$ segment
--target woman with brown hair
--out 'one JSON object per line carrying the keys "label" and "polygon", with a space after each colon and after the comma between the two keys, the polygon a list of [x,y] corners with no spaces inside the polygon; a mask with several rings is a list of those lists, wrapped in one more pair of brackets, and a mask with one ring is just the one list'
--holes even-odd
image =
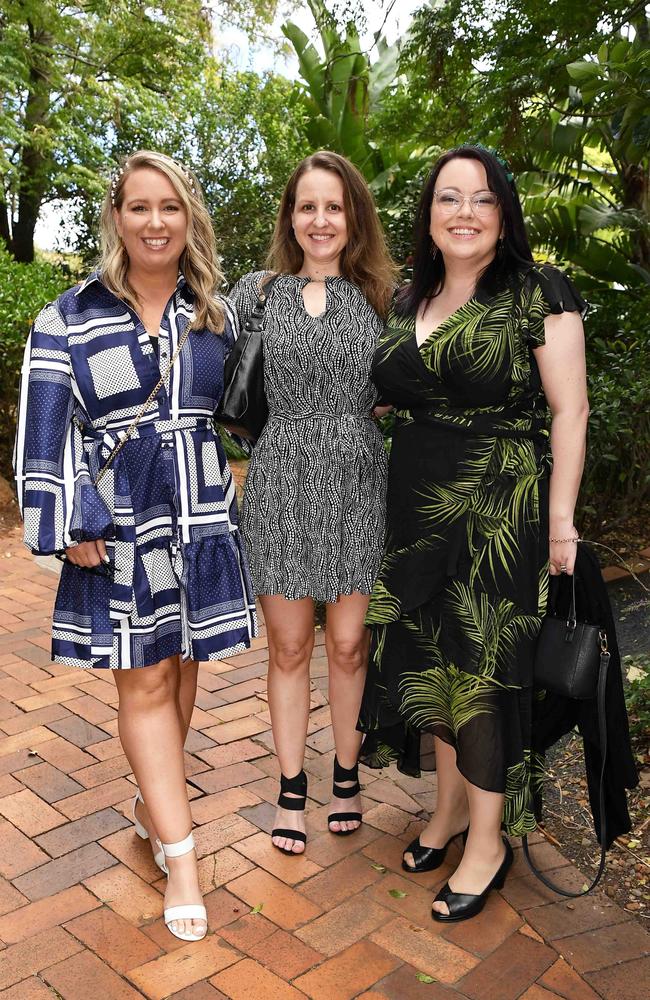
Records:
{"label": "woman with brown hair", "polygon": [[29,336],[23,369],[15,466],[26,543],[36,554],[59,554],[64,560],[53,616],[52,655],[57,664],[111,670],[119,693],[118,733],[139,787],[133,806],[136,834],[150,839],[156,863],[167,874],[165,921],[173,935],[187,941],[200,940],[207,933],[206,914],[201,898],[184,769],[183,748],[195,700],[198,660],[217,660],[247,648],[255,632],[254,601],[238,532],[232,477],[211,418],[222,394],[224,362],[235,340],[236,322],[228,304],[214,293],[221,280],[211,223],[197,181],[190,172],[164,154],[143,150],[128,157],[106,191],[101,223],[102,257],[98,270],[41,311]]}
{"label": "woman with brown hair", "polygon": [[367,666],[368,635],[363,623],[383,546],[386,461],[381,435],[371,416],[377,393],[370,377],[370,365],[395,283],[395,275],[368,186],[359,171],[342,156],[322,150],[300,162],[283,193],[266,271],[245,275],[230,294],[242,324],[246,322],[268,277],[275,275],[264,313],[264,380],[270,415],[253,453],[246,484],[241,528],[249,553],[255,593],[259,595],[269,636],[269,702],[275,744],[281,768],[281,790],[272,843],[287,854],[303,853],[306,839],[303,817],[308,784],[303,765],[310,702],[309,667],[314,641],[314,601],[327,603],[326,646],[329,669],[329,693],[335,746],[334,783],[329,830],[343,836],[359,828],[361,820],[357,764],[361,735],[355,730]]}

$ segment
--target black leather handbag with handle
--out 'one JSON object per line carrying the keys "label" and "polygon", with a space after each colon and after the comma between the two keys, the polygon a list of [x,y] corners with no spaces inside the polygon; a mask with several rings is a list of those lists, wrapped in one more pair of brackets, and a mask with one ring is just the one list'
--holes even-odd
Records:
{"label": "black leather handbag with handle", "polygon": [[263,282],[257,301],[225,364],[224,371],[224,393],[214,416],[215,420],[234,433],[254,443],[261,435],[268,417],[268,405],[264,388],[263,355],[263,324],[264,312],[268,296],[278,276],[274,274]]}
{"label": "black leather handbag with handle", "polygon": [[551,613],[544,618],[537,645],[534,667],[535,686],[554,692],[566,698],[578,700],[597,699],[601,767],[599,787],[599,800],[601,857],[598,871],[590,886],[579,892],[570,892],[556,885],[536,867],[530,855],[527,837],[523,836],[523,852],[530,868],[541,882],[556,893],[569,898],[577,898],[591,892],[601,879],[605,866],[607,843],[605,795],[605,770],[607,758],[606,684],[610,658],[606,632],[598,625],[576,621],[576,593],[575,574],[571,580],[571,599],[567,616],[561,616]]}

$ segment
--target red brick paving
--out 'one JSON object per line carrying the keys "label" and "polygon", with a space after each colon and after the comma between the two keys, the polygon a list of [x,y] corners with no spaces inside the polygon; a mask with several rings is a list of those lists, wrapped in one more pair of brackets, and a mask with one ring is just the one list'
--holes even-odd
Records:
{"label": "red brick paving", "polygon": [[[112,1000],[221,1000],[352,1000],[355,996],[369,1000],[645,1000],[650,976],[650,937],[608,898],[598,894],[568,905],[529,875],[519,854],[502,893],[493,895],[480,918],[447,928],[429,920],[431,897],[456,864],[455,847],[441,870],[411,879],[401,871],[401,852],[435,801],[435,775],[416,780],[393,772],[363,772],[366,826],[354,837],[338,839],[326,833],[326,818],[333,753],[321,632],[315,647],[307,763],[310,783],[307,824],[310,838],[305,857],[287,858],[271,848],[268,837],[278,788],[265,685],[266,639],[261,636],[247,654],[201,667],[196,711],[185,754],[210,934],[201,944],[183,944],[170,936],[161,920],[163,883],[147,849],[132,833],[129,810],[134,783],[116,735],[116,692],[111,676],[69,669],[49,662],[48,618],[57,578],[22,549],[16,530],[0,542],[0,1000],[84,1000],[97,995]],[[565,886],[580,887],[584,877],[549,844],[536,847],[537,862]]]}

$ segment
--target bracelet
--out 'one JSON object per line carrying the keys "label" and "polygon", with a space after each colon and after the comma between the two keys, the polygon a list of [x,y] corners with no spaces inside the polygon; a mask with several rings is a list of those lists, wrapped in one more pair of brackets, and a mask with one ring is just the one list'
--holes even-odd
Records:
{"label": "bracelet", "polygon": [[549,537],[549,541],[555,543],[576,543],[576,544],[582,540],[579,536],[575,536],[570,538],[557,538]]}

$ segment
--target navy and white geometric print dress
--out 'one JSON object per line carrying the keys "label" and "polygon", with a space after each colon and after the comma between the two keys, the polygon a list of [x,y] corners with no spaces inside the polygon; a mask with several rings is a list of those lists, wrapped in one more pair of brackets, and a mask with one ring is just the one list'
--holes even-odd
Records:
{"label": "navy and white geometric print dress", "polygon": [[[309,596],[321,602],[336,602],[340,595],[371,592],[383,553],[387,460],[381,434],[370,413],[378,395],[370,374],[371,364],[384,324],[357,286],[343,277],[326,278],[326,311],[315,317],[306,312],[302,292],[309,279],[286,273],[279,276],[269,294],[263,321],[264,381],[269,407],[269,420],[253,451],[244,492],[241,526],[249,557],[255,593],[264,595],[279,594],[290,600]],[[245,275],[229,293],[242,327],[253,309],[264,271]]]}
{"label": "navy and white geometric print dress", "polygon": [[15,470],[26,544],[37,554],[57,553],[86,540],[104,538],[115,571],[105,576],[64,562],[53,615],[52,656],[56,662],[83,667],[122,669],[145,667],[177,654],[196,660],[215,660],[246,649],[256,631],[254,598],[240,536],[233,480],[211,417],[222,395],[224,361],[237,336],[237,319],[226,302],[226,328],[222,335],[192,329],[166,383],[95,488],[97,473],[154,388],[193,315],[193,295],[182,276],[161,320],[158,361],[145,328],[135,313],[104,286],[96,273],[80,286],[67,291],[38,314],[27,343],[22,376],[15,456]]}

